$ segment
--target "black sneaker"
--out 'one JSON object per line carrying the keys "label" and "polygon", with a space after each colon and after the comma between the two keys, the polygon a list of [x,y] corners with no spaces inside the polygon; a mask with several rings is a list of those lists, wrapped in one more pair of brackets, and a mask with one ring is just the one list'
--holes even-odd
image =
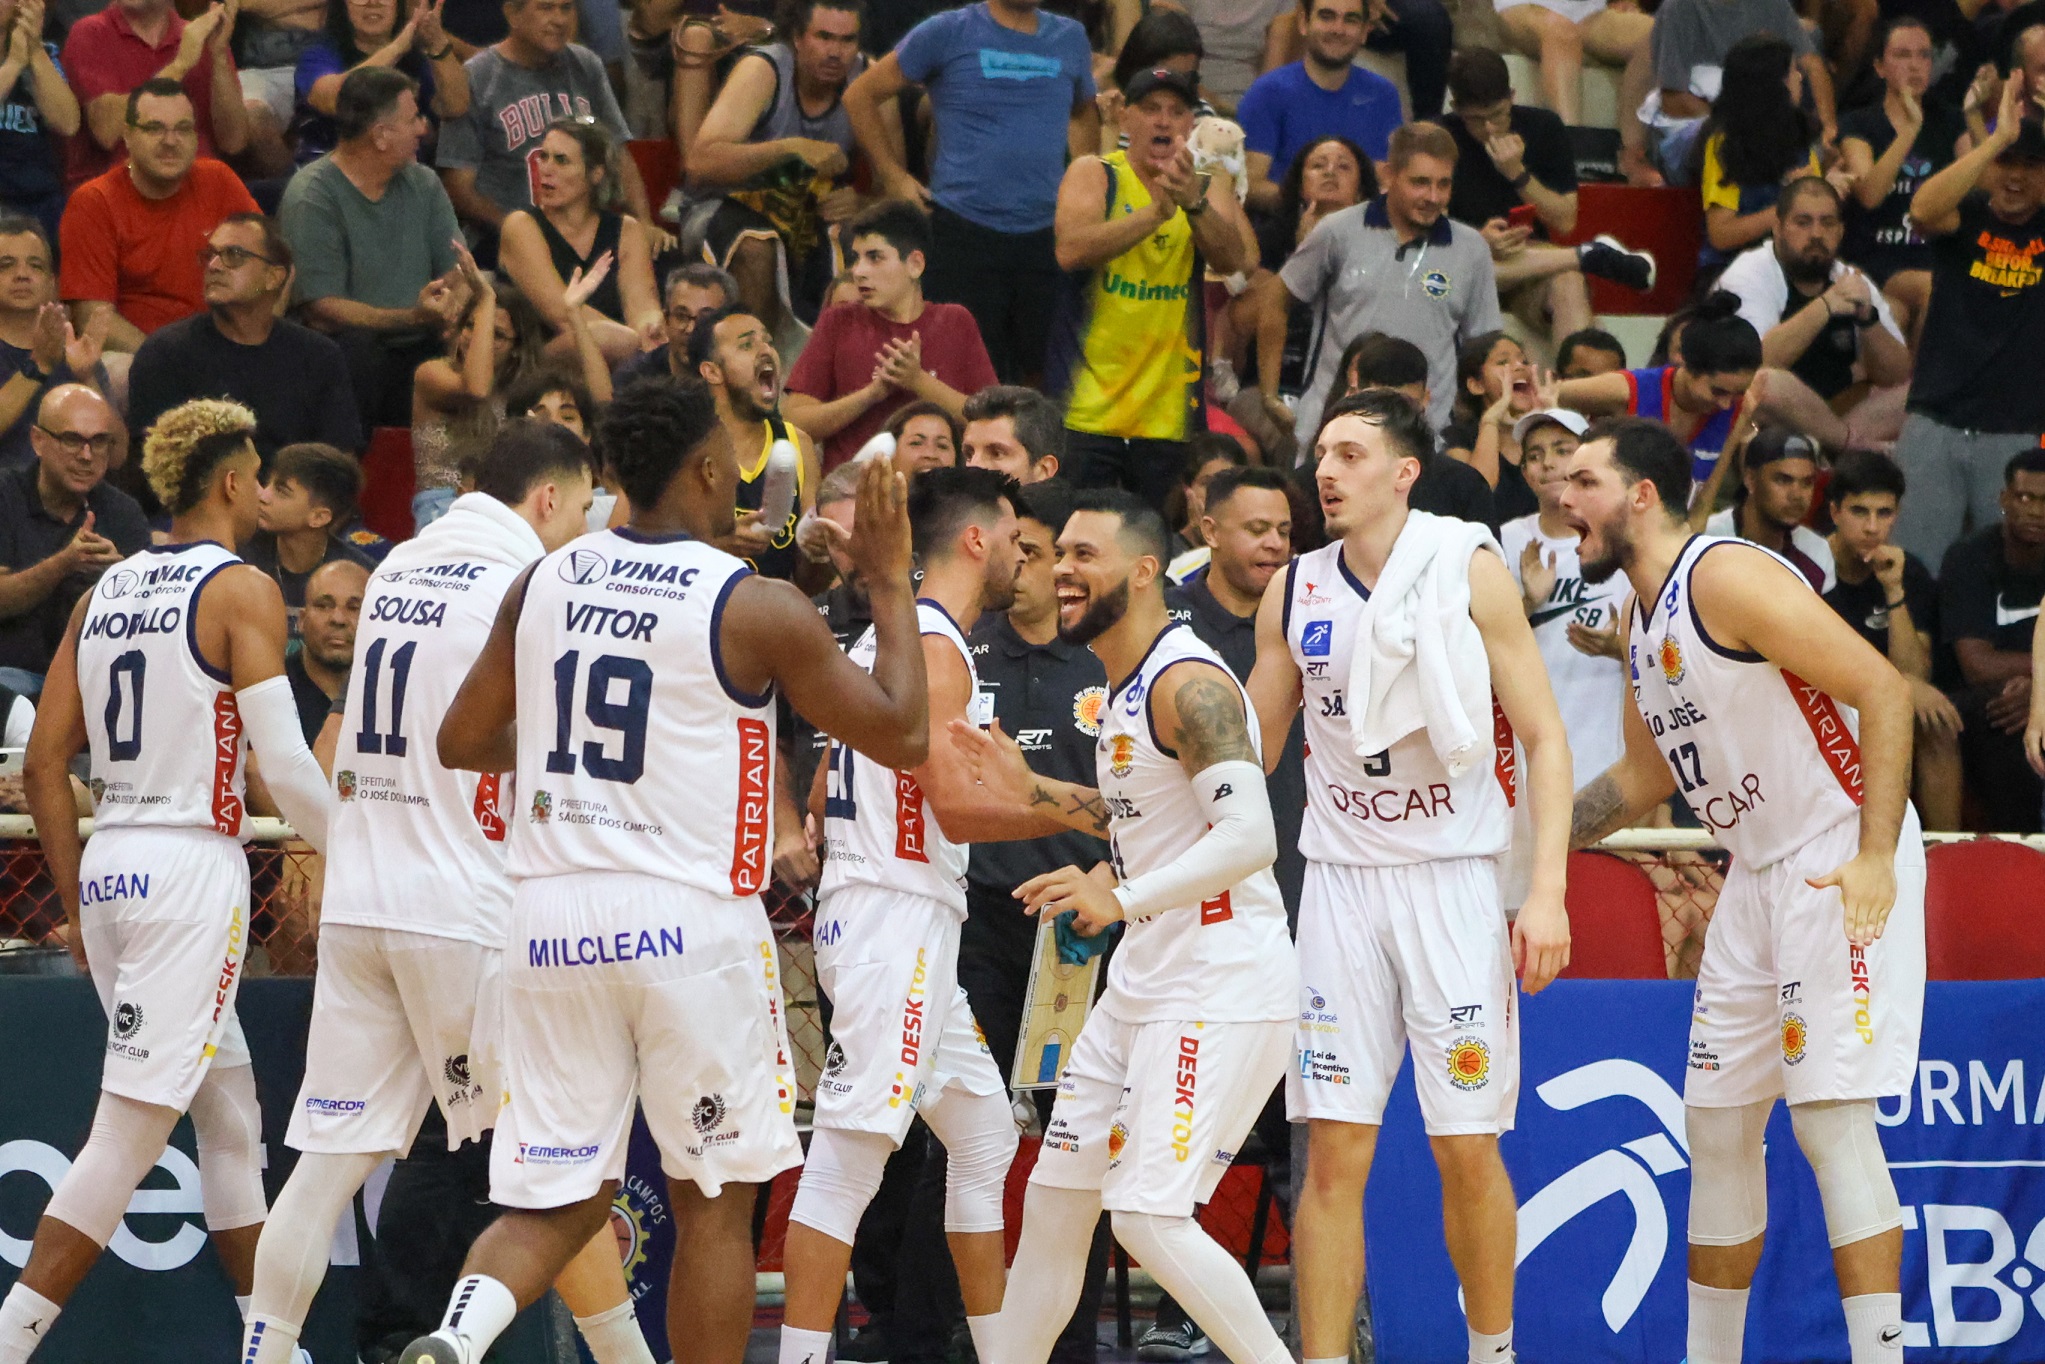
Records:
{"label": "black sneaker", "polygon": [[888,1364],[891,1354],[890,1345],[883,1333],[871,1324],[858,1329],[837,1353],[836,1358],[846,1364]]}
{"label": "black sneaker", "polygon": [[1657,262],[1650,252],[1630,250],[1612,236],[1602,234],[1578,247],[1579,266],[1584,274],[1604,278],[1636,291],[1647,292],[1653,288],[1657,271]]}
{"label": "black sneaker", "polygon": [[1211,1342],[1196,1324],[1187,1318],[1174,1327],[1154,1325],[1137,1341],[1136,1358],[1149,1364],[1183,1364],[1196,1357],[1207,1355],[1211,1349]]}

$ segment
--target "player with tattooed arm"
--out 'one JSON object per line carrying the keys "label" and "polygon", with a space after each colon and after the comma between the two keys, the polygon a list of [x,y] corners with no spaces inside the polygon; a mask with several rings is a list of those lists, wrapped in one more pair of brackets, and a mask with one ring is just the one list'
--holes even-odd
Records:
{"label": "player with tattooed arm", "polygon": [[951,731],[984,783],[1021,821],[1033,815],[1110,839],[1113,865],[1046,872],[1015,891],[1031,913],[1074,914],[1082,936],[1127,921],[1102,997],[1082,1030],[1064,1074],[1026,1197],[1023,1231],[988,1364],[1044,1364],[1079,1295],[1090,1237],[1104,1207],[1117,1237],[1236,1364],[1288,1364],[1289,1354],[1267,1321],[1244,1269],[1200,1228],[1192,1214],[1214,1188],[1288,1064],[1299,975],[1272,866],[1276,848],[1257,727],[1245,693],[1217,653],[1169,617],[1164,596],[1168,533],[1156,511],[1126,492],[1083,492],[1056,543],[1060,637],[1090,645],[1106,667],[1112,690],[1100,716],[1096,789],[1037,776],[1008,736],[954,721]]}

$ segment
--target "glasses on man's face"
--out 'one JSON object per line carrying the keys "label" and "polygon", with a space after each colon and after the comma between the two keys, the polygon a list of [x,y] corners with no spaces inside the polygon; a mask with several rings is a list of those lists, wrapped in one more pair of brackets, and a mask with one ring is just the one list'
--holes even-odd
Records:
{"label": "glasses on man's face", "polygon": [[196,137],[196,123],[187,120],[176,124],[167,124],[157,120],[144,123],[133,123],[129,125],[147,137],[155,139],[174,137],[180,140]]}
{"label": "glasses on man's face", "polygon": [[39,424],[36,428],[58,443],[67,454],[78,455],[89,447],[94,455],[101,456],[109,454],[113,446],[115,437],[110,433],[90,435],[74,431],[57,431]]}
{"label": "glasses on man's face", "polygon": [[209,245],[199,248],[197,255],[202,268],[209,267],[217,258],[227,269],[238,269],[252,260],[270,264],[276,263],[272,259],[257,252],[236,246],[216,248]]}

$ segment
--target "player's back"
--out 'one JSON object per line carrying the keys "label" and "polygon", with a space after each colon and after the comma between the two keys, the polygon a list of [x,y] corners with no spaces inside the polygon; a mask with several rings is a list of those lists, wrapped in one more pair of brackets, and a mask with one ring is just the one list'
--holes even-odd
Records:
{"label": "player's back", "polygon": [[[1268,866],[1198,906],[1186,905],[1129,925],[1111,963],[1103,1007],[1126,1022],[1206,1020],[1220,1022],[1290,1019],[1297,1013],[1299,977],[1283,904],[1272,869]],[[1159,742],[1150,717],[1151,692],[1162,676],[1167,688],[1192,675],[1192,669],[1168,670],[1187,662],[1209,663],[1241,697],[1252,748],[1262,755],[1255,710],[1219,655],[1184,625],[1172,625],[1161,634],[1138,669],[1113,692],[1102,709],[1097,755],[1098,785],[1110,815],[1110,850],[1118,879],[1126,881],[1178,861],[1208,832],[1206,809],[1177,756]]]}
{"label": "player's back", "polygon": [[[833,742],[828,757],[826,812],[826,850],[820,892],[827,897],[844,886],[862,884],[918,895],[943,903],[962,921],[966,911],[965,876],[968,863],[968,848],[945,837],[914,775],[873,762],[842,743]],[[991,697],[982,699],[969,645],[944,607],[922,598],[917,604],[920,633],[945,638],[957,648],[967,671],[972,700],[968,714],[976,725],[991,718]],[[876,657],[877,636],[871,627],[849,652],[850,660],[870,672]]]}
{"label": "player's back", "polygon": [[1283,625],[1286,642],[1301,674],[1306,748],[1307,804],[1300,849],[1312,862],[1377,867],[1468,857],[1491,857],[1506,851],[1511,839],[1511,809],[1516,796],[1516,763],[1512,730],[1493,701],[1494,761],[1474,763],[1459,776],[1450,776],[1424,728],[1414,730],[1385,751],[1365,757],[1356,755],[1350,715],[1349,673],[1369,593],[1343,562],[1341,541],[1296,558],[1287,570]]}
{"label": "player's back", "polygon": [[338,803],[331,827],[325,921],[454,937],[494,946],[504,942],[512,886],[504,867],[510,781],[508,774],[482,774],[445,768],[438,760],[436,738],[441,722],[489,635],[498,607],[521,567],[544,553],[537,535],[509,510],[486,530],[459,507],[392,552],[366,586],[334,767]]}
{"label": "player's back", "polygon": [[750,571],[741,560],[685,535],[654,538],[623,527],[582,537],[539,563],[530,576],[516,635],[518,763],[509,866],[513,876],[534,878],[588,871],[636,872],[669,879],[727,899],[757,896],[771,873],[771,800],[775,713],[772,690],[754,696],[739,690],[725,670],[718,634],[733,589]]}
{"label": "player's back", "polygon": [[78,637],[76,667],[88,738],[97,827],[192,828],[242,839],[247,833],[243,785],[244,735],[231,680],[199,654],[196,614],[202,589],[219,572],[242,561],[218,543],[204,541],[191,544],[152,546],[108,569],[91,592]]}
{"label": "player's back", "polygon": [[[1754,869],[1771,865],[1859,811],[1862,794],[1856,711],[1756,653],[1729,650],[1708,634],[1696,612],[1690,583],[1699,559],[1719,546],[1748,544],[1735,538],[1699,535],[1687,542],[1656,600],[1636,603],[1629,625],[1628,664],[1636,704],[1690,807],[1736,857]],[[1779,592],[1811,592],[1808,580],[1786,561],[1778,560],[1784,575]]]}

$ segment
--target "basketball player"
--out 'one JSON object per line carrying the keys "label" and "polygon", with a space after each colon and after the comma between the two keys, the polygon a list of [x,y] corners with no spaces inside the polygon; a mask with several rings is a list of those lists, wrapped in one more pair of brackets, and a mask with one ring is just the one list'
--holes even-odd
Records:
{"label": "basketball player", "polygon": [[[1330,405],[1315,442],[1316,484],[1331,545],[1299,557],[1267,590],[1259,612],[1258,662],[1249,685],[1271,754],[1304,702],[1307,804],[1301,843],[1307,862],[1298,925],[1299,956],[1310,972],[1298,1004],[1298,1061],[1288,1078],[1288,1115],[1308,1124],[1308,1162],[1295,1223],[1297,1291],[1304,1357],[1312,1364],[1347,1358],[1364,1270],[1361,1207],[1386,1098],[1409,1045],[1422,1117],[1442,1179],[1446,1245],[1464,1291],[1470,1361],[1511,1364],[1517,1205],[1497,1144],[1514,1119],[1519,1077],[1514,969],[1535,992],[1568,963],[1569,933],[1563,902],[1571,765],[1563,724],[1513,577],[1482,526],[1409,511],[1408,496],[1434,443],[1420,410],[1399,393],[1370,389]],[[1495,865],[1511,844],[1516,785],[1514,734],[1527,754],[1532,802],[1531,884],[1509,934]],[[1453,679],[1428,677],[1429,631]],[[1407,615],[1403,669],[1385,641],[1399,635]],[[1407,729],[1388,723],[1403,707]]]}
{"label": "basketball player", "polygon": [[[335,1223],[378,1163],[409,1148],[429,1104],[440,1102],[451,1148],[488,1132],[503,1090],[494,1067],[497,993],[513,886],[503,869],[502,778],[442,768],[429,741],[469,664],[480,653],[504,591],[521,568],[579,535],[592,497],[593,462],[586,445],[562,426],[520,419],[504,426],[474,469],[476,489],[383,561],[364,594],[358,665],[349,680],[345,711],[330,718],[320,751],[336,753],[338,792],[306,1070],[286,1141],[301,1153],[258,1246],[252,1307],[244,1333],[243,1364],[286,1364],[325,1272]],[[559,1286],[599,1364],[653,1364],[619,1269],[616,1243],[606,1228],[585,1249]]]}
{"label": "basketball player", "polygon": [[1780,557],[1732,537],[1691,536],[1685,523],[1691,467],[1684,448],[1658,423],[1618,419],[1595,426],[1572,459],[1561,507],[1577,532],[1583,575],[1594,582],[1622,571],[1630,582],[1628,656],[1635,704],[1625,712],[1625,755],[1577,794],[1572,843],[1584,846],[1633,821],[1680,786],[1689,804],[1734,857],[1707,936],[1694,1005],[1685,1100],[1691,1163],[1688,1356],[1691,1364],[1739,1364],[1748,1296],[1767,1226],[1763,1132],[1777,1097],[1788,1100],[1794,1132],[1816,1175],[1845,1312],[1852,1364],[1900,1364],[1902,1330],[1899,1277],[1903,1219],[1877,1130],[1876,1098],[1904,1092],[1916,1073],[1925,974],[1923,849],[1918,819],[1907,801],[1914,722],[1909,684]]}
{"label": "basketball player", "polygon": [[[839,1307],[858,1223],[879,1188],[886,1163],[919,1112],[947,1151],[945,1227],[975,1348],[988,1351],[1005,1278],[1002,1196],[1018,1137],[1004,1078],[996,1068],[956,977],[961,925],[966,915],[967,842],[1015,836],[1009,806],[986,799],[954,744],[936,743],[921,766],[898,770],[866,761],[842,741],[829,750],[824,808],[825,854],[815,935],[818,981],[831,1000],[833,1047],[817,1089],[813,1138],[790,1216],[785,1255],[787,1291],[780,1364],[822,1364]],[[985,611],[1010,607],[1023,557],[1012,479],[987,469],[934,469],[918,476],[910,487],[909,515],[924,576],[917,602],[932,725],[991,719],[992,695],[981,691],[965,637]],[[854,664],[869,666],[876,637],[871,629],[849,653]]]}
{"label": "basketball player", "polygon": [[[813,508],[821,474],[818,452],[808,434],[781,417],[782,376],[771,333],[758,318],[734,304],[698,322],[689,344],[690,369],[707,383],[716,401],[718,415],[735,449],[739,475],[736,528],[717,546],[739,555],[763,575],[800,582],[813,592],[828,586],[828,574],[813,566],[795,545],[795,530],[803,514]],[[796,443],[799,456],[796,500],[784,524],[763,525],[760,514],[768,464],[774,442],[784,438]]]}
{"label": "basketball player", "polygon": [[[259,1112],[248,1050],[234,1009],[250,922],[243,769],[245,745],[254,747],[277,807],[314,849],[325,850],[329,799],[324,777],[306,744],[284,668],[286,613],[277,582],[237,559],[233,548],[256,531],[259,494],[255,416],[237,403],[200,399],[160,417],[145,443],[142,469],[171,516],[170,543],[150,547],[107,570],[77,607],[48,674],[25,759],[24,788],[55,886],[67,912],[72,952],[94,981],[110,1023],[101,1096],[89,1138],[47,1205],[23,1273],[0,1304],[0,1364],[24,1364],[118,1227],[135,1189],[157,1161],[179,1117],[189,1110],[197,1144],[205,1220],[237,1295],[246,1295],[264,1211]],[[81,851],[67,766],[89,746],[97,833]]]}
{"label": "basketball player", "polygon": [[1022,1235],[992,1354],[982,1347],[984,1364],[1044,1364],[1078,1297],[1094,1228],[1104,1207],[1116,1237],[1236,1364],[1288,1364],[1289,1354],[1265,1317],[1247,1273],[1194,1221],[1289,1063],[1299,976],[1272,864],[1277,849],[1257,733],[1246,694],[1214,650],[1169,617],[1164,593],[1169,531],[1156,511],[1127,492],[1082,492],[1056,544],[1060,638],[1094,648],[1112,686],[1100,720],[1096,789],[1036,775],[1008,736],[954,721],[951,732],[992,794],[1018,811],[1041,811],[1063,827],[1111,838],[1112,865],[1051,871],[1016,888],[1031,913],[1075,913],[1077,931],[1091,937],[1116,920],[1129,923],[1109,969],[1108,985],[1073,1046],[1028,1190]]}
{"label": "basketball player", "polygon": [[740,1364],[753,1317],[752,1213],[757,1185],[801,1161],[792,1115],[796,1084],[782,1017],[773,935],[759,896],[769,877],[776,688],[812,723],[883,766],[917,766],[927,751],[927,690],[909,576],[910,550],[904,482],[882,461],[865,471],[850,550],[868,587],[877,640],[872,675],[848,661],[807,599],[705,543],[732,533],[738,473],[735,454],[704,384],[658,377],[628,385],[603,415],[599,444],[632,509],[630,522],[555,551],[512,582],[487,641],[439,728],[439,758],[450,767],[517,774],[507,863],[514,880],[503,1028],[506,1091],[492,1154],[492,1199],[509,1209],[474,1245],[440,1329],[406,1347],[405,1363],[472,1364],[608,1220],[637,1100],[660,1149],[679,1226],[671,1296],[678,1359]]}

